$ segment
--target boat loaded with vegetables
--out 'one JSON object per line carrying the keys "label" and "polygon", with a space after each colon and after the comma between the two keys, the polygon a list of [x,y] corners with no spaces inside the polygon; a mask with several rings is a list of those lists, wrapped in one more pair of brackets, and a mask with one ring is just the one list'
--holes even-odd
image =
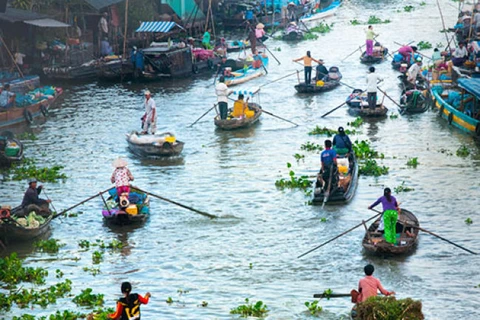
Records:
{"label": "boat loaded with vegetables", "polygon": [[127,198],[123,196],[118,197],[116,188],[113,188],[108,191],[110,196],[105,200],[102,195],[102,198],[104,202],[104,206],[102,210],[102,214],[105,222],[112,225],[131,225],[144,223],[148,218],[150,214],[149,203],[150,203],[150,199],[147,194],[132,186]]}
{"label": "boat loaded with vegetables", "polygon": [[5,243],[31,240],[41,236],[49,230],[51,221],[54,216],[49,212],[42,215],[44,216],[39,215],[33,211],[28,213],[25,213],[23,208],[19,206],[12,209],[10,206],[0,206],[0,239]]}

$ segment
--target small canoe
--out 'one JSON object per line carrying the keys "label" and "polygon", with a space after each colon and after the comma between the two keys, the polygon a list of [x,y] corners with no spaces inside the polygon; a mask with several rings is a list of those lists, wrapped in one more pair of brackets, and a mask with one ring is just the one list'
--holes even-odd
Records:
{"label": "small canoe", "polygon": [[[0,220],[0,239],[6,244],[13,242],[27,241],[32,240],[41,236],[48,232],[50,229],[50,223],[52,219],[53,215],[51,213],[47,216],[42,218],[41,224],[37,221],[38,225],[28,225],[25,218],[18,218],[17,216],[23,217],[24,215],[23,209],[19,206],[12,209],[10,218],[4,218]],[[24,219],[24,221],[18,220],[20,219]]]}
{"label": "small canoe", "polygon": [[[344,172],[339,172],[339,178],[336,186],[332,186],[327,199],[326,204],[340,204],[349,202],[353,198],[358,182],[358,162],[353,154],[350,159],[344,158],[337,158],[339,170]],[[325,190],[317,179],[314,189],[313,204],[322,204],[325,199]],[[341,164],[344,164],[345,170],[341,170]]]}
{"label": "small canoe", "polygon": [[249,60],[238,58],[240,59],[227,59],[223,65],[224,68],[231,68],[231,70],[238,70],[242,69],[246,66],[250,66],[251,65],[253,60]]}
{"label": "small canoe", "polygon": [[225,75],[225,84],[230,87],[236,85],[241,84],[264,75],[266,73],[266,69],[269,60],[267,56],[261,58],[263,66],[256,68],[252,64],[246,68],[237,70],[232,72],[230,76]]}
{"label": "small canoe", "polygon": [[299,28],[300,27],[293,25],[289,25],[284,31],[282,35],[282,40],[287,41],[298,41],[303,40],[304,36],[304,31]]}
{"label": "small canoe", "polygon": [[311,94],[320,93],[331,90],[341,84],[342,75],[340,72],[338,67],[330,67],[328,74],[321,80],[316,83],[312,84],[305,84],[305,82],[300,83],[294,86],[298,93],[307,93]]}
{"label": "small canoe", "polygon": [[354,89],[347,99],[346,103],[349,107],[349,113],[355,116],[368,117],[383,117],[387,115],[388,109],[383,105],[383,101],[379,102],[377,101],[376,107],[374,109],[370,109],[368,105],[367,97],[367,93],[362,91],[361,89]]}
{"label": "small canoe", "polygon": [[[382,215],[371,224],[369,228],[365,226],[366,232],[362,242],[363,247],[369,252],[380,254],[403,254],[412,250],[417,243],[419,230],[416,228],[406,227],[405,224],[419,227],[419,221],[413,213],[407,210],[402,208],[398,218],[396,227],[397,235],[397,241],[394,247],[385,241],[383,233],[377,231]],[[407,235],[407,230],[411,234]]]}
{"label": "small canoe", "polygon": [[115,225],[119,226],[128,225],[136,225],[144,223],[150,215],[149,205],[150,203],[150,197],[145,193],[140,191],[134,187],[131,187],[127,203],[122,199],[118,199],[116,188],[109,189],[110,196],[107,199],[102,210],[102,213],[104,221],[107,225]]}
{"label": "small canoe", "polygon": [[388,53],[388,49],[383,47],[378,51],[374,51],[374,55],[366,55],[366,52],[363,52],[360,58],[361,63],[368,64],[375,64],[383,62],[385,60]]}
{"label": "small canoe", "polygon": [[[326,18],[335,14],[335,13],[341,4],[341,1],[333,1],[331,4],[324,8],[311,9],[313,10],[299,18],[300,21],[305,23],[305,22],[317,20]],[[311,2],[312,4],[316,4],[318,2]]]}
{"label": "small canoe", "polygon": [[395,70],[399,71],[403,73],[407,72],[408,68],[410,67],[410,63],[408,63],[404,61],[394,61],[393,59],[392,64],[392,68]]}
{"label": "small canoe", "polygon": [[9,166],[12,162],[19,161],[23,160],[23,145],[20,140],[16,139],[12,133],[8,131],[5,131],[0,134],[0,166],[2,165]]}
{"label": "small canoe", "polygon": [[226,41],[227,47],[227,52],[232,52],[244,50],[251,47],[250,43],[249,41],[239,40],[228,40]]}
{"label": "small canoe", "polygon": [[428,97],[424,96],[429,94],[427,90],[423,91],[413,89],[413,90],[404,91],[400,98],[400,105],[399,112],[402,114],[411,114],[422,113],[426,111],[429,107],[429,103],[427,103]]}
{"label": "small canoe", "polygon": [[244,128],[249,127],[256,123],[259,119],[262,113],[261,106],[255,103],[248,103],[249,109],[255,112],[254,116],[250,118],[232,118],[230,117],[224,120],[221,120],[218,114],[214,119],[214,123],[217,128],[224,130],[232,130]]}
{"label": "small canoe", "polygon": [[141,134],[135,131],[125,136],[130,150],[135,154],[142,157],[166,157],[179,155],[182,151],[184,146],[184,142],[176,140],[172,133],[166,132],[153,134]]}

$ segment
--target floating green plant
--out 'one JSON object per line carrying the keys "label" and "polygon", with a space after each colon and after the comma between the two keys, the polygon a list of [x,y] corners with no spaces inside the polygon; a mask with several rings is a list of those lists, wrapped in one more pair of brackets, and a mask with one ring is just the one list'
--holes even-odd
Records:
{"label": "floating green plant", "polygon": [[262,302],[263,301],[258,301],[254,304],[249,302],[249,298],[245,298],[245,305],[241,305],[237,307],[230,310],[230,314],[238,314],[242,316],[243,317],[251,317],[249,316],[258,317],[263,317],[267,315],[269,311],[267,305]]}
{"label": "floating green plant", "polygon": [[419,163],[418,161],[418,157],[412,157],[414,158],[409,158],[406,164],[407,166],[415,168],[417,167]]}
{"label": "floating green plant", "polygon": [[467,218],[465,221],[465,222],[467,225],[471,225],[473,222],[474,221],[470,218]]}
{"label": "floating green plant", "polygon": [[384,154],[378,152],[372,148],[370,142],[363,140],[360,141],[356,140],[353,144],[353,149],[355,154],[358,159],[367,159],[378,158],[382,159],[384,158]]}
{"label": "floating green plant", "polygon": [[423,50],[430,49],[433,47],[431,43],[427,41],[421,41],[417,43],[417,47],[419,50]]}
{"label": "floating green plant", "polygon": [[34,246],[37,251],[51,253],[57,253],[61,247],[65,246],[65,244],[61,244],[58,239],[51,239],[47,240],[40,240],[34,243]]}
{"label": "floating green plant", "polygon": [[309,311],[312,316],[316,316],[320,313],[321,313],[323,309],[319,304],[319,300],[315,300],[312,302],[305,302],[305,306],[307,307]]}
{"label": "floating green plant", "polygon": [[381,319],[385,320],[402,319],[411,319],[420,320],[425,318],[421,310],[422,309],[422,305],[420,301],[415,301],[409,298],[398,300],[393,296],[383,297],[376,296],[378,297],[371,297],[357,306],[357,317],[360,319]]}
{"label": "floating green plant", "polygon": [[462,145],[457,149],[456,154],[459,157],[467,157],[471,152],[469,148],[465,145]]}
{"label": "floating green plant", "polygon": [[350,20],[350,24],[355,25],[353,26],[358,25],[362,24],[363,23],[356,19],[352,19],[354,20]]}
{"label": "floating green plant", "polygon": [[385,166],[378,165],[375,159],[367,159],[366,161],[361,163],[359,166],[359,173],[360,175],[369,176],[373,176],[377,177],[379,176],[388,174],[389,168]]}
{"label": "floating green plant", "polygon": [[64,180],[68,177],[60,171],[65,167],[58,165],[54,165],[51,167],[37,167],[36,162],[32,159],[25,158],[22,162],[13,165],[11,169],[8,172],[8,178],[11,174],[11,180],[25,180],[34,177],[40,181],[45,182],[56,182],[59,180]]}
{"label": "floating green plant", "polygon": [[[281,190],[286,189],[300,189],[305,191],[306,190],[311,187],[312,183],[308,178],[308,176],[304,176],[296,177],[294,170],[290,170],[289,173],[289,179],[285,179],[283,178],[275,182],[275,186]],[[287,168],[291,169],[291,164],[287,162]]]}
{"label": "floating green plant", "polygon": [[302,144],[300,148],[301,150],[310,151],[322,151],[324,148],[319,144],[313,142],[307,141],[306,143]]}
{"label": "floating green plant", "polygon": [[324,127],[322,128],[317,125],[317,126],[307,134],[312,135],[323,135],[332,136],[337,133],[337,131],[333,129],[328,129],[330,128]]}
{"label": "floating green plant", "polygon": [[401,185],[398,186],[394,188],[394,192],[398,194],[398,193],[405,192],[410,192],[415,190],[414,188],[406,186],[405,183],[405,181],[402,181]]}
{"label": "floating green plant", "polygon": [[320,33],[325,34],[323,33],[327,33],[331,31],[333,27],[333,23],[331,24],[330,25],[322,21],[320,24],[312,28],[310,28],[310,32]]}
{"label": "floating green plant", "polygon": [[93,290],[90,288],[86,288],[78,295],[74,297],[72,301],[79,306],[92,307],[90,308],[101,306],[103,306],[104,300],[104,295],[102,294],[92,294]]}
{"label": "floating green plant", "polygon": [[412,6],[410,5],[406,5],[408,6],[404,6],[404,8],[403,8],[405,12],[410,12],[416,9]]}
{"label": "floating green plant", "polygon": [[389,19],[383,20],[382,19],[375,16],[376,15],[371,15],[373,16],[370,16],[367,22],[367,24],[371,25],[374,24],[386,24],[392,22]]}
{"label": "floating green plant", "polygon": [[350,122],[347,123],[347,125],[352,127],[357,128],[361,126],[364,122],[362,118],[361,117],[357,117],[354,121]]}

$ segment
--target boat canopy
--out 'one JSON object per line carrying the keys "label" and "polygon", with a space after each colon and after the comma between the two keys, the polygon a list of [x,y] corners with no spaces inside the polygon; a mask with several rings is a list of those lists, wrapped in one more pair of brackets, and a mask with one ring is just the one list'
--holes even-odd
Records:
{"label": "boat canopy", "polygon": [[462,78],[457,80],[460,87],[471,93],[477,97],[480,97],[480,79],[478,78],[469,78],[471,79],[466,78]]}
{"label": "boat canopy", "polygon": [[139,32],[160,33],[165,33],[169,32],[172,28],[176,26],[182,29],[182,30],[186,30],[183,27],[174,22],[170,21],[154,21],[150,22],[142,22],[140,26],[135,32]]}

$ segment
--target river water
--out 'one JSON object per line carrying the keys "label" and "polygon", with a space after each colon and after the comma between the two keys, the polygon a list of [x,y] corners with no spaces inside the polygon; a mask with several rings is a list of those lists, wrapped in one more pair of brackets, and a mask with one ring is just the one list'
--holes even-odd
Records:
{"label": "river water", "polygon": [[[63,165],[68,178],[65,182],[44,184],[57,210],[62,210],[110,186],[111,162],[118,156],[125,157],[135,178],[135,185],[151,192],[219,216],[213,220],[153,198],[151,205],[151,218],[145,226],[135,229],[112,229],[101,223],[101,199],[97,198],[73,211],[82,213],[78,217],[54,220],[51,236],[66,244],[57,255],[35,253],[30,246],[10,246],[9,251],[18,251],[29,266],[44,266],[50,271],[49,282],[56,282],[54,271],[60,268],[73,283],[73,295],[90,286],[97,293],[105,293],[106,306],[114,306],[122,281],[131,281],[137,293],[152,292],[151,303],[141,308],[144,319],[232,319],[229,310],[244,303],[244,299],[261,300],[270,308],[268,319],[310,319],[304,301],[313,301],[312,295],[329,288],[337,292],[349,292],[363,275],[363,266],[371,262],[376,268],[375,274],[387,289],[396,291],[398,298],[421,299],[426,319],[479,319],[479,280],[478,258],[427,234],[421,234],[417,248],[412,254],[401,257],[377,257],[366,254],[360,245],[364,232],[361,227],[299,260],[295,257],[374,215],[366,208],[381,194],[385,185],[394,188],[403,182],[416,191],[395,195],[402,205],[415,213],[423,227],[475,251],[480,227],[477,217],[480,158],[478,144],[473,138],[450,127],[433,111],[418,115],[366,122],[352,139],[368,139],[378,151],[386,154],[382,164],[390,168],[389,174],[378,178],[362,177],[355,196],[349,205],[319,207],[304,204],[310,199],[298,191],[276,190],[275,180],[288,176],[287,161],[296,174],[314,175],[319,166],[319,154],[299,150],[306,141],[322,144],[325,137],[306,135],[316,125],[334,128],[354,120],[343,107],[325,118],[319,118],[322,114],[343,102],[352,89],[344,86],[319,96],[304,96],[294,93],[295,76],[267,85],[261,90],[260,103],[264,109],[298,123],[298,127],[264,114],[259,124],[247,130],[228,132],[215,130],[212,112],[193,127],[187,127],[215,102],[213,76],[204,75],[193,79],[169,81],[145,85],[100,83],[65,85],[64,98],[55,105],[47,122],[31,129],[39,139],[27,143],[26,154],[41,163]],[[392,52],[398,48],[393,42],[426,41],[446,45],[438,10],[433,0],[421,6],[419,1],[353,1],[345,3],[329,22],[334,22],[333,31],[316,40],[292,44],[271,40],[267,43],[282,65],[270,59],[269,74],[240,88],[250,90],[299,69],[291,60],[311,50],[314,57],[324,59],[327,66],[337,65],[343,74],[343,81],[352,86],[364,88],[367,67],[359,63],[357,53],[343,62],[339,61],[364,42],[363,26],[352,26],[350,19],[366,21],[370,15],[392,20],[390,24],[374,25],[380,39]],[[167,160],[142,160],[128,152],[124,134],[140,127],[142,93],[147,87],[157,102],[159,130],[174,132],[186,144],[181,158]],[[127,246],[119,253],[106,253],[100,266],[92,265],[92,251],[79,249],[78,240],[121,240]],[[352,305],[347,297],[319,302],[324,308],[321,319],[346,319]],[[378,65],[377,72],[386,79],[381,88],[396,99],[400,93],[397,75],[388,62]],[[21,182],[2,182],[1,203],[19,203],[27,185]],[[46,315],[63,309],[80,310],[67,298],[45,309],[13,310],[6,318],[23,313]],[[455,23],[456,2],[443,0],[441,4],[448,27]],[[454,153],[463,143],[473,152],[466,158],[459,158]],[[418,157],[419,166],[415,169],[405,166],[409,157]],[[91,266],[100,268],[101,273],[95,277],[82,269]],[[399,114],[392,102],[384,100],[391,113]],[[306,156],[298,163],[293,156],[296,152]],[[415,6],[412,12],[402,12],[405,5]],[[176,301],[170,305],[164,301],[169,297]],[[470,226],[464,222],[468,217],[474,221]],[[207,307],[197,306],[203,301],[209,302]]]}

